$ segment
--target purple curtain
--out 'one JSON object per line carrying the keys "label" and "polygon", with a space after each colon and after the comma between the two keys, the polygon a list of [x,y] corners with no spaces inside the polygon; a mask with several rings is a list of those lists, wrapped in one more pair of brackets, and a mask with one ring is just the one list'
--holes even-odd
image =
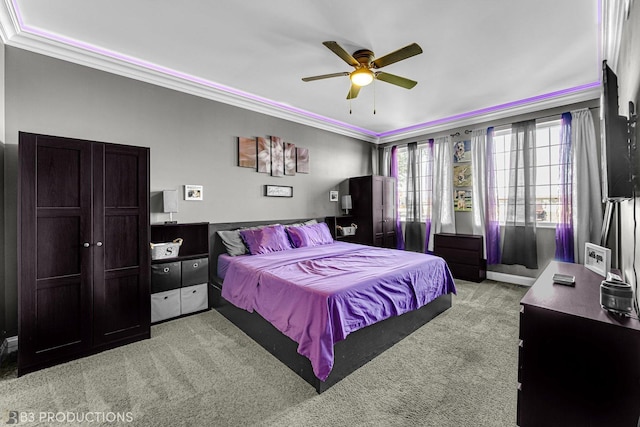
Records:
{"label": "purple curtain", "polygon": [[571,140],[571,124],[572,118],[571,113],[562,113],[562,119],[559,151],[560,168],[559,185],[559,217],[556,226],[556,248],[555,259],[560,261],[571,262],[575,262],[574,251],[573,218],[572,211],[572,183]]}
{"label": "purple curtain", "polygon": [[[427,169],[425,175],[429,181],[426,184],[427,188],[433,190],[433,168],[434,146],[434,139],[429,139],[427,143],[427,153],[429,160],[426,167]],[[430,236],[431,232],[431,221],[432,215],[431,211],[432,207],[432,199],[433,195],[432,191],[427,191],[430,198],[428,202],[428,207],[425,213],[425,244],[424,246],[426,254],[428,252]]]}
{"label": "purple curtain", "polygon": [[[399,211],[399,207],[398,198],[396,197],[396,248],[401,250],[405,247],[403,235],[401,225]],[[398,194],[398,167],[397,150],[397,146],[393,146],[391,149],[390,170],[390,176],[396,178],[396,195]]]}
{"label": "purple curtain", "polygon": [[500,235],[500,227],[498,211],[497,182],[496,173],[495,148],[493,139],[494,135],[494,128],[490,126],[487,130],[487,160],[486,164],[487,182],[486,238],[487,264],[501,264]]}

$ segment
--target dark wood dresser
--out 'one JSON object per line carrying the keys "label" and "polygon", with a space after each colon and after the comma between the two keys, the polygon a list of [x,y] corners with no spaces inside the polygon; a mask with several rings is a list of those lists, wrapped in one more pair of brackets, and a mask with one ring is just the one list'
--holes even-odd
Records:
{"label": "dark wood dresser", "polygon": [[396,248],[396,178],[375,175],[349,178],[349,189],[353,204],[352,216],[358,227],[355,237],[352,241],[362,244],[388,248]]}
{"label": "dark wood dresser", "polygon": [[477,282],[480,282],[486,278],[486,261],[483,257],[484,248],[482,236],[476,235],[438,233],[434,235],[434,254],[445,259],[452,273],[455,278]]}
{"label": "dark wood dresser", "polygon": [[[637,427],[640,413],[640,320],[612,315],[599,306],[599,287],[602,277],[581,265],[555,262],[550,263],[521,301],[519,354],[518,361],[518,400],[517,423],[520,427],[535,426],[600,426]],[[575,275],[575,287],[554,284],[552,278],[554,273]]]}

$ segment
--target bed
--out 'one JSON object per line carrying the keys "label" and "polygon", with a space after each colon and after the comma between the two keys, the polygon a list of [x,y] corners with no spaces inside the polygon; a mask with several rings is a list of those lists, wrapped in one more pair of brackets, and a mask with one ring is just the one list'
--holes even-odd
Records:
{"label": "bed", "polygon": [[[280,221],[210,224],[212,248],[213,305],[219,312],[312,385],[321,393],[450,307],[455,287],[452,276],[444,260],[434,256],[333,241],[327,234],[326,224],[310,222]],[[264,251],[258,250],[251,254],[236,253],[230,256],[226,233],[243,228],[243,240],[251,249],[255,249],[254,235],[260,236],[262,246],[266,235],[277,235],[284,247]],[[293,248],[283,248],[293,241]]]}

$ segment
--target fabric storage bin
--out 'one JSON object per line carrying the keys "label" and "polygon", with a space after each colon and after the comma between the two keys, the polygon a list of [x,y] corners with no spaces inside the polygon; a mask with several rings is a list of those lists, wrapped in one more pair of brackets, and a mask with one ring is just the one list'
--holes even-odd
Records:
{"label": "fabric storage bin", "polygon": [[182,261],[182,286],[184,287],[204,283],[209,281],[209,273],[208,258],[202,258],[185,261]]}
{"label": "fabric storage bin", "polygon": [[208,307],[208,295],[207,283],[180,288],[181,298],[181,314],[186,314],[207,309]]}
{"label": "fabric storage bin", "polygon": [[176,317],[180,315],[180,301],[181,297],[180,293],[180,289],[174,289],[176,290],[167,291],[154,294],[151,295],[151,321],[152,323],[171,318]]}
{"label": "fabric storage bin", "polygon": [[181,262],[172,262],[170,263],[153,264],[151,267],[151,292],[154,293],[180,288],[181,278]]}

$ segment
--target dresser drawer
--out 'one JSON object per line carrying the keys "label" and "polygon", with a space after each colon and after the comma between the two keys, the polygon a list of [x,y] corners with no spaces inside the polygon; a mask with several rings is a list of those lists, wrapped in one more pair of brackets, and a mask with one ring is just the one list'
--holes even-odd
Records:
{"label": "dresser drawer", "polygon": [[483,240],[482,236],[471,235],[439,233],[434,235],[434,246],[443,248],[445,247],[476,251],[483,251]]}
{"label": "dresser drawer", "polygon": [[204,283],[202,284],[180,288],[181,300],[181,314],[186,314],[207,309],[208,307],[208,288],[207,290],[208,283]]}
{"label": "dresser drawer", "polygon": [[182,287],[184,287],[208,282],[208,275],[209,271],[208,262],[208,258],[201,258],[186,261],[182,261]]}
{"label": "dresser drawer", "polygon": [[482,266],[483,260],[478,252],[465,249],[454,248],[448,247],[439,247],[433,252],[438,256],[442,257],[449,262],[453,262],[458,264],[471,265],[478,266],[478,267]]}
{"label": "dresser drawer", "polygon": [[181,270],[181,262],[171,262],[169,263],[153,264],[151,267],[151,292],[154,293],[180,288]]}
{"label": "dresser drawer", "polygon": [[151,295],[151,321],[152,323],[178,316],[180,315],[180,300],[181,298],[180,289],[173,290],[157,293]]}

